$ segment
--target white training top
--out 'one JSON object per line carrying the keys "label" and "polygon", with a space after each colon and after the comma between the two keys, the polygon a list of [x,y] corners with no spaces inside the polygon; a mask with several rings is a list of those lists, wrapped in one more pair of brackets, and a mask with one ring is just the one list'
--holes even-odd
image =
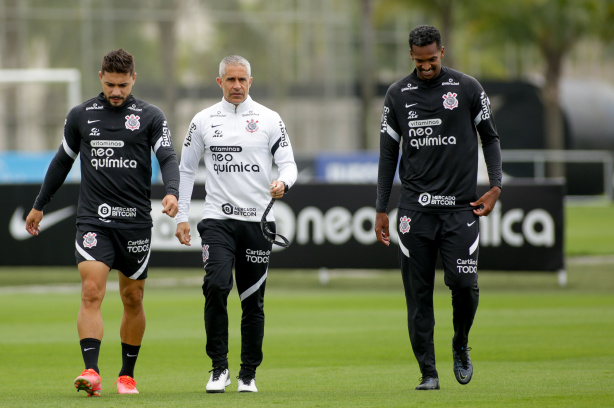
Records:
{"label": "white training top", "polygon": [[[222,219],[233,219],[245,221],[258,222],[271,199],[270,190],[272,167],[273,160],[278,167],[279,176],[277,180],[282,181],[290,188],[297,180],[297,168],[289,138],[284,124],[279,114],[254,101],[248,96],[245,101],[236,106],[224,99],[220,102],[196,114],[192,120],[183,145],[180,166],[179,211],[175,218],[177,223],[188,221],[188,213],[196,174],[200,160],[203,154],[206,174],[206,197],[203,212],[203,218]],[[267,216],[267,221],[274,221],[273,210]]]}

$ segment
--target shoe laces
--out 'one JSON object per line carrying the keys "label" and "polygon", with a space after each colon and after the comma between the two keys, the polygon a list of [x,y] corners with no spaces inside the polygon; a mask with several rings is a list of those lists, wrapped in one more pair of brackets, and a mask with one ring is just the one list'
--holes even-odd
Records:
{"label": "shoe laces", "polygon": [[251,381],[255,379],[255,377],[254,376],[244,375],[242,376],[237,376],[236,378],[241,381],[245,384],[247,385],[251,383]]}
{"label": "shoe laces", "polygon": [[227,368],[223,367],[216,367],[209,371],[210,373],[211,371],[213,381],[218,381],[221,376],[223,373]]}
{"label": "shoe laces", "polygon": [[471,349],[471,347],[461,347],[463,348],[453,350],[455,351],[455,360],[457,364],[458,365],[462,366],[463,370],[464,369],[468,368],[468,364],[469,352]]}
{"label": "shoe laces", "polygon": [[121,376],[114,382],[116,383],[118,382],[126,387],[131,389],[136,387],[136,382],[132,377],[125,375],[127,376]]}
{"label": "shoe laces", "polygon": [[421,385],[426,383],[430,380],[435,378],[434,376],[430,375],[426,376],[424,376],[419,379]]}

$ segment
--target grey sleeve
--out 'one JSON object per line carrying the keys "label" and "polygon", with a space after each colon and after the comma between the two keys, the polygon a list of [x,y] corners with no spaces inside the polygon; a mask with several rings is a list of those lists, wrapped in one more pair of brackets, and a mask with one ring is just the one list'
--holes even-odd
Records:
{"label": "grey sleeve", "polygon": [[380,144],[380,155],[378,169],[377,196],[376,203],[376,212],[387,212],[388,206],[398,159],[399,144],[395,142],[395,140],[389,137],[382,137]]}
{"label": "grey sleeve", "polygon": [[381,122],[380,133],[380,149],[378,169],[376,208],[376,212],[386,212],[388,207],[391,192],[399,156],[400,142],[399,130],[394,112],[392,108],[393,103],[391,94],[389,91],[386,96]]}
{"label": "grey sleeve", "polygon": [[156,156],[159,163],[163,181],[167,195],[171,194],[179,198],[179,182],[180,178],[177,158],[173,149],[158,149]]}
{"label": "grey sleeve", "polygon": [[67,116],[64,127],[64,136],[61,144],[56,154],[52,160],[49,166],[39,193],[34,202],[33,208],[39,211],[43,211],[44,207],[49,203],[54,195],[62,185],[70,171],[75,160],[78,156],[81,138],[78,129],[79,109],[76,107],[71,110]]}
{"label": "grey sleeve", "polygon": [[495,186],[501,188],[502,172],[502,160],[499,139],[490,139],[489,143],[485,144],[483,142],[482,148],[489,178],[491,188]]}
{"label": "grey sleeve", "polygon": [[168,124],[164,115],[157,107],[153,107],[155,117],[153,121],[152,134],[152,147],[159,163],[163,181],[167,195],[171,194],[179,198],[179,179],[180,181],[178,162],[174,148],[170,131]]}
{"label": "grey sleeve", "polygon": [[495,186],[501,188],[502,170],[502,163],[500,141],[489,99],[487,95],[478,81],[471,77],[465,76],[465,83],[468,88],[474,94],[472,110],[475,125],[480,137],[491,188]]}
{"label": "grey sleeve", "polygon": [[393,90],[391,85],[386,93],[380,128],[380,139],[379,162],[377,172],[377,198],[375,202],[375,211],[380,212],[386,212],[390,198],[390,194],[399,159],[399,152],[401,141],[400,130],[397,121],[395,112],[393,108],[394,104]]}
{"label": "grey sleeve", "polygon": [[43,211],[44,207],[49,203],[56,192],[57,192],[64,182],[72,167],[74,160],[69,155],[65,153],[63,145],[61,146],[51,162],[49,166],[39,193],[34,202],[33,208],[39,211]]}

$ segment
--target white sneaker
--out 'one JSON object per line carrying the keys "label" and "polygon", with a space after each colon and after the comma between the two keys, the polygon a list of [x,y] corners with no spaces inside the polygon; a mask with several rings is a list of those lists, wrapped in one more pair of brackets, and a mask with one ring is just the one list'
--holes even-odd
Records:
{"label": "white sneaker", "polygon": [[243,377],[245,378],[238,377],[238,387],[237,391],[240,392],[258,392],[258,390],[255,383],[255,378]]}
{"label": "white sneaker", "polygon": [[231,384],[229,372],[228,368],[215,368],[210,371],[211,375],[209,380],[206,386],[206,393],[224,393],[227,386]]}

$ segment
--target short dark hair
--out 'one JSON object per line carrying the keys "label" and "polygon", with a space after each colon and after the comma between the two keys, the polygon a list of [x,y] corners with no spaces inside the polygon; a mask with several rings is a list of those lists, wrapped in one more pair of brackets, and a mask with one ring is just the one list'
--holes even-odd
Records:
{"label": "short dark hair", "polygon": [[110,52],[103,57],[101,69],[102,73],[106,72],[113,73],[125,73],[133,75],[135,71],[135,67],[134,60],[132,55],[126,51],[120,48],[120,49]]}
{"label": "short dark hair", "polygon": [[409,37],[409,46],[411,51],[412,46],[423,47],[433,43],[436,43],[438,49],[441,49],[442,45],[441,34],[439,30],[435,27],[427,25],[421,25],[416,27],[410,32]]}

